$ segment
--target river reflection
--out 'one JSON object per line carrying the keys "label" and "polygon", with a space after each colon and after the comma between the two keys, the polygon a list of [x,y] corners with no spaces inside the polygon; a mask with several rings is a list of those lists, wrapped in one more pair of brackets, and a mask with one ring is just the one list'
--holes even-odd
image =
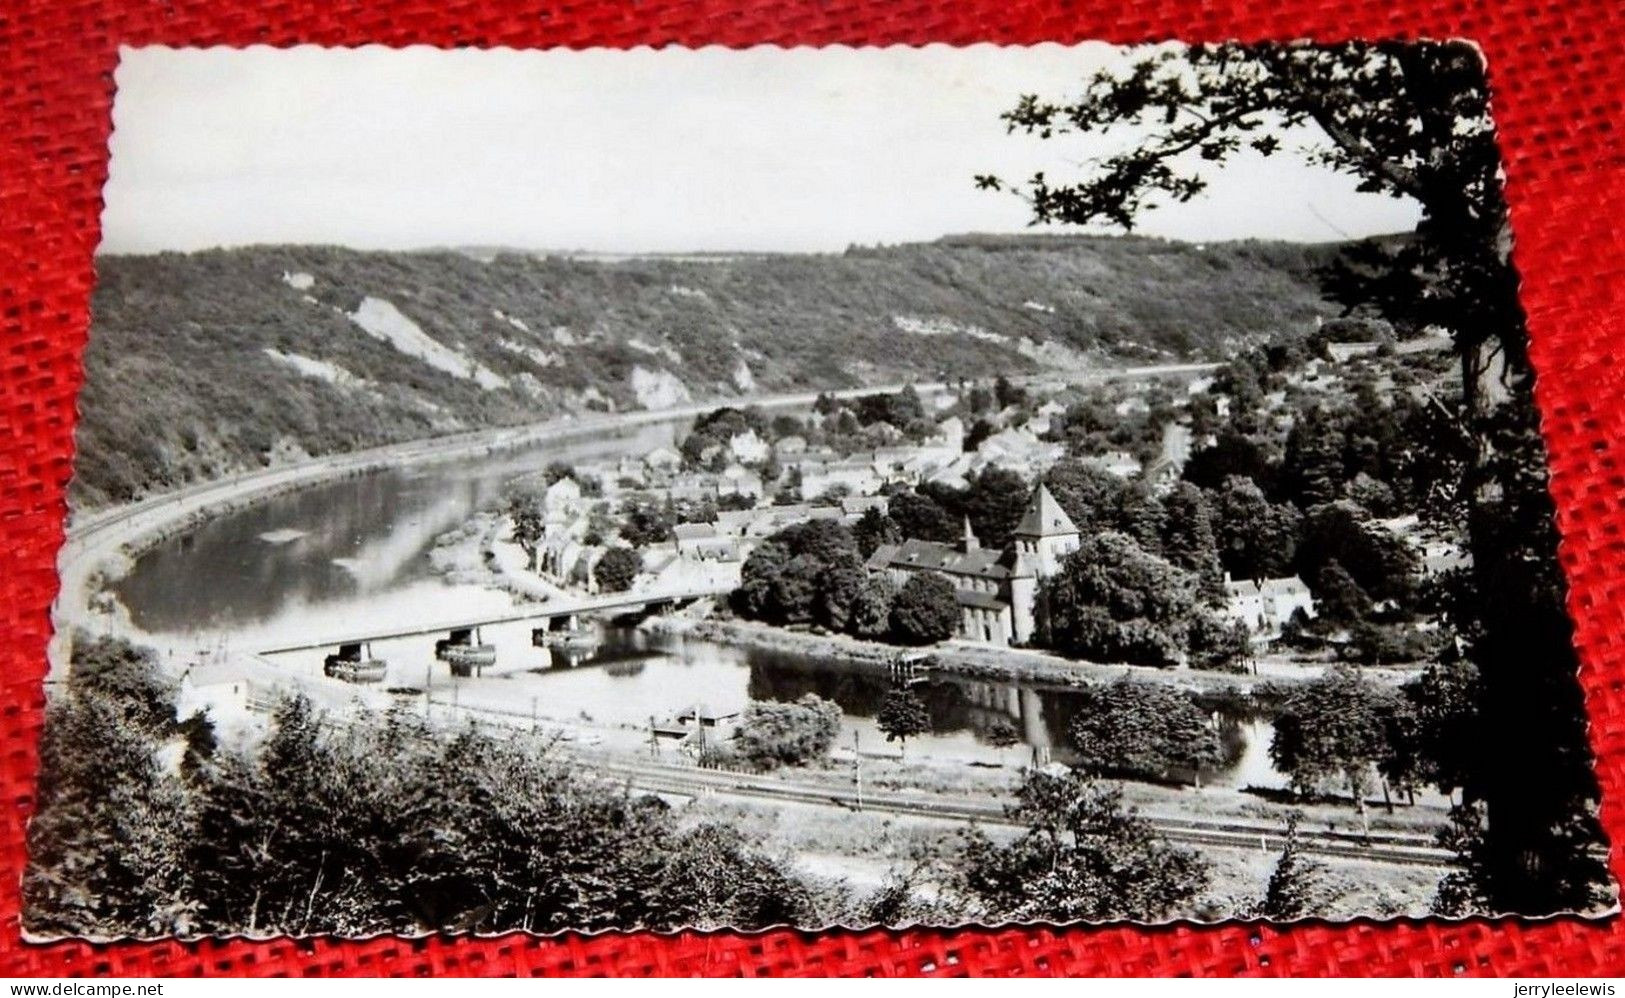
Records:
{"label": "river reflection", "polygon": [[[591,652],[528,648],[528,629],[487,627],[483,638],[498,647],[499,671],[482,677],[453,680],[442,666],[431,666],[432,650],[426,641],[400,641],[376,646],[392,662],[392,674],[419,685],[432,672],[436,684],[455,684],[459,704],[533,713],[561,720],[580,718],[603,724],[640,727],[697,703],[724,713],[740,710],[751,700],[791,701],[810,692],[835,702],[843,711],[842,745],[850,745],[854,731],[864,752],[895,753],[873,720],[893,680],[886,668],[725,645],[612,625],[604,630],[602,643]],[[937,676],[914,686],[930,713],[932,731],[909,740],[907,753],[942,760],[1013,765],[1046,760],[1071,761],[1065,733],[1079,709],[1079,694],[1068,688]],[[1205,785],[1280,788],[1286,780],[1271,767],[1266,750],[1271,729],[1267,721],[1220,712],[1215,717],[1226,753],[1223,764],[1202,775]],[[1000,728],[1014,730],[1020,742],[1001,749],[989,737]],[[315,670],[313,656],[300,667]]]}

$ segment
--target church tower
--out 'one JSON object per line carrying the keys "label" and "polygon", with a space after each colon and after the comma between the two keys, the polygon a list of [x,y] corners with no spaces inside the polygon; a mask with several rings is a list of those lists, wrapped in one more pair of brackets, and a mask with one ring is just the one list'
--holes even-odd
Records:
{"label": "church tower", "polygon": [[964,519],[961,547],[962,553],[969,553],[979,550],[980,545],[967,515]]}
{"label": "church tower", "polygon": [[1014,532],[1014,540],[1017,551],[1028,559],[1039,578],[1047,578],[1057,573],[1064,558],[1078,549],[1081,537],[1076,526],[1044,484],[1039,483],[1021,520]]}
{"label": "church tower", "polygon": [[1034,640],[1037,621],[1037,575],[1030,559],[1022,550],[1018,542],[1011,562],[1008,582],[1009,592],[1009,602],[1012,613],[1012,638],[1015,644],[1028,645]]}

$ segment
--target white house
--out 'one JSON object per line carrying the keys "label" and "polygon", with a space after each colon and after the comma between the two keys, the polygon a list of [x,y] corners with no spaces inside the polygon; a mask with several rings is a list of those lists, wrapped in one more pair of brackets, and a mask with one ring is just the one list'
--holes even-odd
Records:
{"label": "white house", "polygon": [[563,476],[546,488],[543,498],[543,512],[549,521],[563,521],[579,510],[582,497],[582,488],[572,476]]}
{"label": "white house", "polygon": [[672,474],[680,468],[682,463],[682,456],[673,448],[666,446],[660,446],[649,452],[644,458],[644,464],[651,472],[664,475]]}
{"label": "white house", "polygon": [[771,451],[770,445],[759,437],[753,429],[731,436],[729,443],[729,450],[733,459],[738,462],[746,464],[756,464],[766,460]]}
{"label": "white house", "polygon": [[761,497],[765,491],[764,483],[761,475],[737,462],[728,466],[721,474],[717,484],[718,493],[724,495],[729,494],[752,497]]}
{"label": "white house", "polygon": [[1227,573],[1225,580],[1227,599],[1226,613],[1233,619],[1242,623],[1257,636],[1278,636],[1282,625],[1300,609],[1309,617],[1315,616],[1313,597],[1309,589],[1300,577],[1295,576],[1258,580],[1233,580]]}
{"label": "white house", "polygon": [[800,455],[807,451],[808,445],[805,437],[798,435],[790,435],[779,438],[773,445],[773,453],[782,460]]}
{"label": "white house", "polygon": [[1122,450],[1115,450],[1084,458],[1084,462],[1122,479],[1129,479],[1140,473],[1142,465],[1134,456]]}

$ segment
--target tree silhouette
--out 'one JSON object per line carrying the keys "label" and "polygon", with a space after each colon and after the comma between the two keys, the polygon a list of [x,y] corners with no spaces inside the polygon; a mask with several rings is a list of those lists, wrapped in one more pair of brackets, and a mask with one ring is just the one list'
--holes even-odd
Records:
{"label": "tree silhouette", "polygon": [[1194,853],[1171,845],[1149,822],[1124,805],[1120,788],[1103,786],[1079,772],[1030,771],[1007,814],[1028,829],[1019,839],[999,845],[974,828],[955,857],[955,889],[969,900],[986,922],[1130,919],[1155,920],[1184,908],[1206,887],[1211,873],[1206,862]]}
{"label": "tree silhouette", "polygon": [[1434,499],[1463,506],[1478,614],[1462,626],[1482,678],[1481,704],[1487,730],[1520,731],[1519,739],[1495,738],[1484,744],[1464,795],[1485,803],[1483,835],[1472,839],[1479,893],[1494,910],[1536,914],[1599,904],[1607,877],[1595,809],[1599,792],[1591,767],[1564,583],[1556,558],[1556,531],[1532,389],[1525,320],[1520,305],[1484,68],[1478,51],[1467,43],[1379,42],[1328,46],[1231,43],[1156,50],[1121,70],[1102,70],[1067,99],[1023,95],[1003,117],[1010,130],[1048,139],[1065,135],[1134,136],[1074,179],[1055,181],[1042,172],[1014,186],[991,174],[975,178],[981,188],[1014,190],[1028,201],[1035,223],[1111,223],[1128,230],[1162,201],[1189,201],[1206,189],[1206,171],[1245,149],[1266,156],[1284,153],[1282,135],[1300,127],[1323,137],[1297,152],[1311,162],[1356,178],[1360,190],[1411,198],[1421,206],[1421,222],[1410,238],[1367,241],[1324,274],[1328,290],[1349,308],[1366,307],[1408,331],[1433,326],[1450,332],[1462,368],[1463,398],[1444,407],[1452,416],[1444,432],[1468,442],[1453,493]]}
{"label": "tree silhouette", "polygon": [[901,751],[906,752],[907,739],[930,730],[930,716],[924,701],[907,686],[899,686],[888,691],[883,698],[876,716],[876,724],[886,736],[888,743],[895,740],[901,742]]}
{"label": "tree silhouette", "polygon": [[1257,913],[1263,917],[1279,921],[1291,920],[1315,914],[1320,905],[1323,888],[1318,881],[1323,871],[1323,866],[1303,854],[1298,829],[1302,816],[1301,811],[1288,814],[1285,844],[1267,884],[1265,894]]}

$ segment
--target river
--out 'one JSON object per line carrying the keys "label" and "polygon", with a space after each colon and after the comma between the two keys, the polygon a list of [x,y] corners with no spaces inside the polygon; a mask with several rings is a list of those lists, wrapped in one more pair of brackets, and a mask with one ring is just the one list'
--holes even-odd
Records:
{"label": "river", "polygon": [[[645,452],[676,440],[686,425],[662,422],[586,441],[408,469],[379,471],[279,496],[211,520],[146,552],[112,588],[136,627],[171,649],[221,647],[242,651],[298,642],[308,636],[508,609],[511,597],[481,587],[449,584],[432,572],[428,556],[436,538],[499,498],[505,481],[554,461],[574,462]],[[375,653],[391,662],[389,685],[435,688],[436,697],[606,726],[635,727],[699,702],[723,713],[738,710],[750,699],[793,699],[809,692],[834,700],[844,710],[842,744],[857,735],[865,751],[892,752],[872,720],[890,677],[858,666],[740,648],[611,626],[596,651],[571,655],[532,646],[528,626],[488,627],[483,639],[498,646],[499,668],[481,677],[453,680],[433,658],[433,637],[376,643]],[[933,732],[909,740],[908,755],[977,764],[1011,764],[1037,758],[1068,759],[1064,734],[1076,710],[1077,694],[1061,688],[940,678],[917,687],[931,712]],[[1285,781],[1269,764],[1267,723],[1242,716],[1218,716],[1227,761],[1203,780],[1222,786],[1280,787]],[[312,682],[336,682],[320,675],[321,653],[283,656],[278,662]],[[989,742],[990,732],[1013,729],[1021,742],[1002,748]]]}

